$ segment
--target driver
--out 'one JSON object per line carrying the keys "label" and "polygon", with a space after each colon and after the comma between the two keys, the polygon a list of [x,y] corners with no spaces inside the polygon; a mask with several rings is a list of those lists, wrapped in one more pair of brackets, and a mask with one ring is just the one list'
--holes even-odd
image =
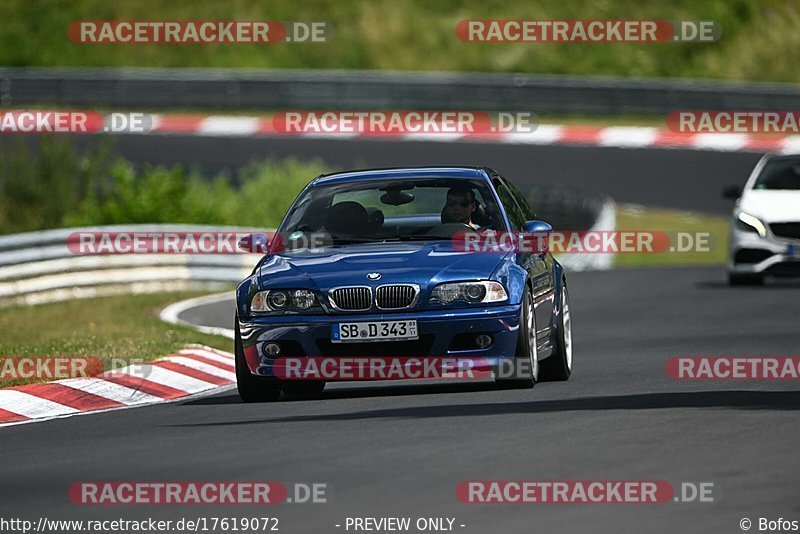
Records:
{"label": "driver", "polygon": [[473,214],[476,212],[478,206],[474,192],[470,187],[451,187],[447,193],[446,202],[442,214],[442,223],[462,223],[467,225],[474,229],[478,229],[480,226],[472,221]]}

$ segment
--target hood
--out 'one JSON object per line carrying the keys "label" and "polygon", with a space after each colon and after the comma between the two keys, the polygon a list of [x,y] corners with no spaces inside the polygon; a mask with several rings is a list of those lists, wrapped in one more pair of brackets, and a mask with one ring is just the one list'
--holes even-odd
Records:
{"label": "hood", "polygon": [[739,201],[739,209],[758,218],[766,223],[777,222],[793,222],[800,221],[800,190],[747,190]]}
{"label": "hood", "polygon": [[[273,255],[266,259],[259,269],[259,286],[263,289],[285,287],[315,288],[324,292],[333,287],[348,285],[368,285],[375,286],[394,283],[416,283],[423,289],[444,281],[478,279],[488,279],[502,259],[506,256],[507,252],[487,253],[466,252],[455,250],[450,243],[435,242],[372,244],[331,247],[313,252],[289,252]],[[381,275],[379,280],[371,281],[367,279],[367,273],[377,273]]]}

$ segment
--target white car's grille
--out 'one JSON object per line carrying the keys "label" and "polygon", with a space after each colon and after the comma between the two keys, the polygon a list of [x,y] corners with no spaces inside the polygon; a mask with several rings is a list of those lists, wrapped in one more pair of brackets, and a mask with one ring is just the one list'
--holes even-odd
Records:
{"label": "white car's grille", "polygon": [[775,236],[790,239],[800,239],[800,222],[788,222],[784,223],[774,223],[770,224],[770,229]]}

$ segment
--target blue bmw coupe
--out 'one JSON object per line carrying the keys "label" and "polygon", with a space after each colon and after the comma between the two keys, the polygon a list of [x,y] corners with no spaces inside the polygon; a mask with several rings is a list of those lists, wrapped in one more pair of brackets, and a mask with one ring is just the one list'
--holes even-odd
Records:
{"label": "blue bmw coupe", "polygon": [[235,349],[238,390],[243,402],[276,401],[282,392],[312,394],[323,391],[325,380],[287,380],[276,375],[275,364],[280,358],[411,357],[430,359],[469,357],[490,363],[498,385],[531,388],[537,381],[569,379],[572,368],[572,333],[566,277],[562,267],[545,247],[532,251],[510,246],[469,251],[454,236],[473,235],[547,235],[553,228],[537,219],[525,196],[509,181],[492,169],[469,167],[414,167],[352,171],[319,176],[306,186],[296,198],[252,274],[238,285],[236,292]]}

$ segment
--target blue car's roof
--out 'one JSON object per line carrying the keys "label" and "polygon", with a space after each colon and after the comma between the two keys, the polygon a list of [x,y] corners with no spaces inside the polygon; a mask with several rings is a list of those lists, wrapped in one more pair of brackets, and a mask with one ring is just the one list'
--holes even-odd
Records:
{"label": "blue car's roof", "polygon": [[490,169],[479,167],[432,166],[434,167],[403,167],[349,171],[323,175],[312,181],[311,186],[358,180],[372,180],[389,179],[401,177],[406,178],[455,178],[488,180]]}

